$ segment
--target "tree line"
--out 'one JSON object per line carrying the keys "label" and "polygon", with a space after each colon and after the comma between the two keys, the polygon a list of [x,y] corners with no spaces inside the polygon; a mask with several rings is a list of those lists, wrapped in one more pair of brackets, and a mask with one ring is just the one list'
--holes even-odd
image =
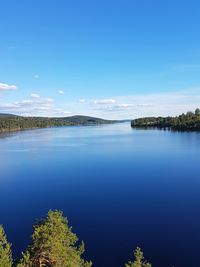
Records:
{"label": "tree line", "polygon": [[185,114],[183,113],[182,115],[173,117],[167,116],[169,117],[148,117],[136,119],[131,121],[131,126],[134,127],[142,127],[146,128],[150,127],[165,128],[169,128],[173,130],[187,131],[191,131],[195,130],[199,131],[200,129],[200,109],[198,108],[193,112],[190,111]]}
{"label": "tree line", "polygon": [[84,125],[85,125],[107,124],[112,123],[116,121],[107,120],[86,116],[81,116],[61,117],[57,118],[39,117],[25,117],[8,114],[0,114],[0,132],[16,131],[21,130],[37,128],[58,127],[63,126]]}
{"label": "tree line", "polygon": [[[21,259],[13,260],[12,257],[11,244],[7,240],[6,235],[2,226],[0,224],[0,266],[3,267],[92,267],[92,261],[86,261],[83,256],[84,252],[84,242],[78,243],[78,237],[72,232],[72,228],[69,227],[67,218],[63,217],[63,213],[60,211],[55,210],[55,211],[50,210],[47,215],[47,217],[38,221],[33,227],[33,233],[31,237],[31,244],[27,247],[26,251],[22,253]],[[151,267],[153,266],[144,259],[143,253],[138,246],[134,252],[135,259],[125,264],[125,267]]]}

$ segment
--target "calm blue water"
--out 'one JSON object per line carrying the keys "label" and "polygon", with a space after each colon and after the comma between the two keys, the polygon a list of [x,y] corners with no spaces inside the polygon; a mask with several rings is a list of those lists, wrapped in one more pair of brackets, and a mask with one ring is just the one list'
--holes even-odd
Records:
{"label": "calm blue water", "polygon": [[178,133],[169,131],[149,130],[132,130],[128,123],[102,126],[53,128],[27,131],[1,136],[0,141],[0,222],[4,225],[8,238],[11,242],[16,256],[27,246],[35,219],[46,215],[49,209],[61,209],[68,218],[74,232],[85,241],[87,258],[92,260],[95,267],[123,267],[125,262],[131,258],[133,249],[138,245],[142,247],[147,259],[152,262],[154,267],[198,267],[200,248],[200,133]]}

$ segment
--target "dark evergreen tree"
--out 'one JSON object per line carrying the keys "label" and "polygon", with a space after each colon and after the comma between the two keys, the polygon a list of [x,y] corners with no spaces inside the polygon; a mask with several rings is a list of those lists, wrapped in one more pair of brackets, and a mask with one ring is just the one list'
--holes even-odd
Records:
{"label": "dark evergreen tree", "polygon": [[195,111],[195,115],[198,116],[200,115],[200,109],[198,107]]}

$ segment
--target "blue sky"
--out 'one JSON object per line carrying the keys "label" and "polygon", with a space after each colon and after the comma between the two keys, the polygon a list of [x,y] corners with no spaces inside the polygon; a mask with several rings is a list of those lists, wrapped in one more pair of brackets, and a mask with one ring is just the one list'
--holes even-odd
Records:
{"label": "blue sky", "polygon": [[164,115],[174,115],[200,106],[200,18],[199,14],[200,6],[200,1],[170,0],[166,1],[154,0],[103,0],[99,1],[95,0],[28,0],[1,0],[0,5],[0,112],[8,112],[25,115],[58,116],[65,116],[77,114],[92,115],[107,118],[133,118],[141,116]]}

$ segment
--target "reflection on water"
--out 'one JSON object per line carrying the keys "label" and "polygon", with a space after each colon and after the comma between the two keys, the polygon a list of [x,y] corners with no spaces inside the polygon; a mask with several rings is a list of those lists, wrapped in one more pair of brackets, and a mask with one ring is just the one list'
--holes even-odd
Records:
{"label": "reflection on water", "polygon": [[132,251],[138,244],[142,247],[148,259],[156,266],[161,267],[178,266],[185,267],[197,265],[200,248],[200,148],[200,134],[195,132],[189,133],[183,133],[160,130],[134,130],[127,123],[101,126],[48,128],[5,134],[0,134],[0,223],[3,223],[16,255],[21,253],[27,244],[35,218],[44,216],[49,209],[62,209],[67,216],[75,232],[85,241],[87,257],[91,259],[96,267],[121,267],[131,256]]}

